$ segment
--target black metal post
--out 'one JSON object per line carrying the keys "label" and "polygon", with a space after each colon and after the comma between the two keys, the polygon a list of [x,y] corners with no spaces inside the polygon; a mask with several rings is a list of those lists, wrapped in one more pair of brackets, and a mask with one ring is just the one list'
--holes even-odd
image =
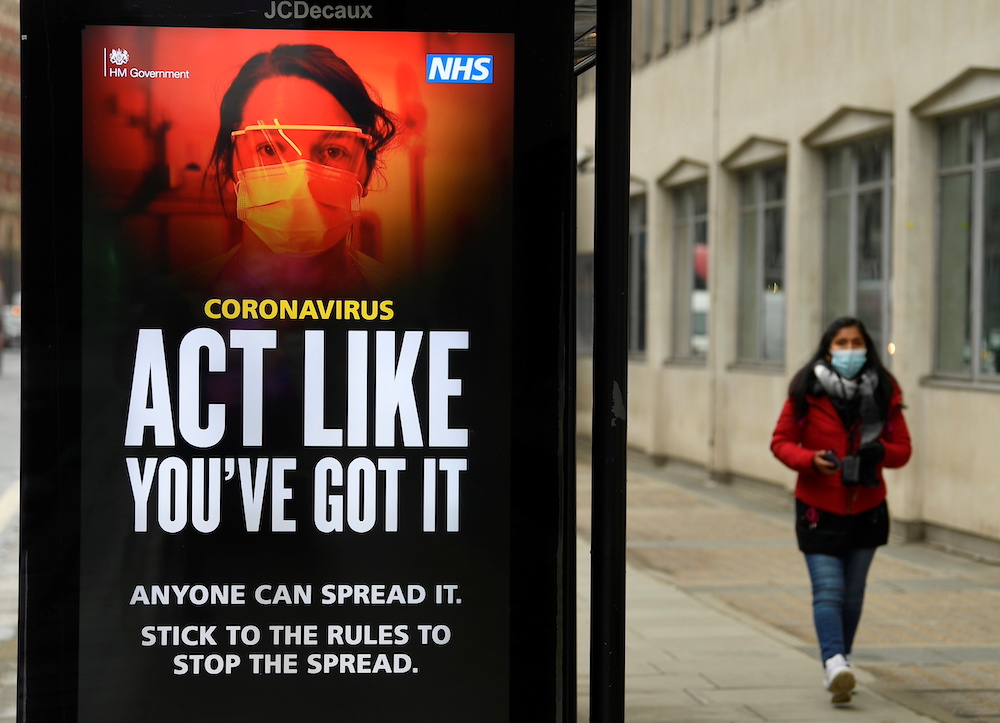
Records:
{"label": "black metal post", "polygon": [[591,642],[590,720],[594,723],[624,722],[625,608],[625,534],[628,319],[628,225],[631,75],[631,2],[619,0],[597,0],[597,25],[598,29],[595,161],[595,288],[593,444]]}

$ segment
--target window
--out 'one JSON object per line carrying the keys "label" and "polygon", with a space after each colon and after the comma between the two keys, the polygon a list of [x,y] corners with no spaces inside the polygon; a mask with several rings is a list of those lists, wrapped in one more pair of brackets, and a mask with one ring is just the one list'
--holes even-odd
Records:
{"label": "window", "polygon": [[704,12],[705,16],[704,18],[706,31],[710,30],[714,23],[714,4],[715,0],[704,0]]}
{"label": "window", "polygon": [[[646,194],[630,197],[629,214],[629,255],[628,312],[629,324],[628,342],[630,354],[642,354],[646,350],[646,252],[647,240],[646,217]],[[576,335],[578,356],[589,356],[593,354],[594,333],[595,258],[593,253],[577,254],[576,305]]]}
{"label": "window", "polygon": [[672,0],[661,0],[662,4],[661,44],[660,54],[666,54],[671,50],[672,36],[672,22],[673,4]]}
{"label": "window", "polygon": [[936,369],[941,373],[962,375],[973,380],[988,379],[996,382],[1000,376],[1000,212],[1000,108],[944,120],[939,126],[939,168],[938,183],[939,245],[937,272],[937,295]]}
{"label": "window", "polygon": [[709,310],[707,232],[707,183],[702,181],[678,188],[674,193],[674,280],[673,357],[681,359],[697,359],[706,357],[708,348],[708,314]]}
{"label": "window", "polygon": [[889,321],[891,198],[892,174],[890,137],[884,136],[835,148],[827,153],[825,170],[826,178],[824,282],[824,316],[827,323],[840,316],[855,316],[864,322],[879,349],[884,350],[890,339]]}
{"label": "window", "polygon": [[638,24],[638,32],[633,32],[633,42],[640,44],[635,54],[636,62],[640,65],[645,65],[651,60],[653,49],[653,35],[655,27],[654,18],[654,12],[655,0],[644,0],[641,9],[641,14],[637,12],[635,20]]}
{"label": "window", "polygon": [[635,354],[644,353],[646,348],[646,260],[647,234],[646,207],[646,194],[641,194],[630,197],[629,214],[629,242],[630,246],[629,263],[629,282],[628,286],[629,302],[629,352]]}
{"label": "window", "polygon": [[741,208],[739,237],[740,241],[739,313],[738,358],[742,361],[782,363],[784,359],[786,298],[785,293],[785,190],[786,172],[784,166],[753,170],[743,174],[740,181]]}
{"label": "window", "polygon": [[687,43],[690,40],[692,32],[692,4],[693,0],[681,0],[682,5],[681,32],[681,44]]}
{"label": "window", "polygon": [[594,287],[595,283],[594,268],[594,253],[577,255],[576,302],[576,350],[578,356],[589,356],[593,355],[594,331]]}

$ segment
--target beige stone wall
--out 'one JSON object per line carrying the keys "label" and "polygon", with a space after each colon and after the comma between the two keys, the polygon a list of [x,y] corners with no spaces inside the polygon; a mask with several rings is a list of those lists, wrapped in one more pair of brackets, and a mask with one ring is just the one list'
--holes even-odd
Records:
{"label": "beige stone wall", "polygon": [[[629,443],[647,452],[701,463],[716,473],[745,476],[791,487],[793,475],[772,459],[767,445],[791,375],[812,352],[822,330],[823,144],[880,129],[891,130],[893,141],[892,294],[892,338],[898,350],[890,365],[903,386],[916,453],[909,467],[889,475],[894,516],[1000,540],[1000,478],[996,473],[994,439],[1000,426],[1000,388],[944,383],[933,378],[936,232],[936,114],[978,103],[1000,102],[1000,87],[974,69],[1000,69],[1000,3],[995,0],[768,0],[752,11],[743,2],[738,16],[707,31],[696,21],[691,41],[636,67],[633,74],[632,185],[647,188],[649,241],[646,354],[630,363]],[[783,368],[750,368],[736,364],[738,231],[736,174],[727,165],[734,157],[784,147],[787,166],[786,225],[787,348]],[[676,171],[705,166],[709,189],[710,345],[707,363],[691,365],[671,359],[672,206],[667,188]],[[580,174],[580,250],[592,249],[593,175]],[[594,95],[579,100],[578,145],[593,149]],[[589,429],[590,397],[580,393],[581,430]],[[579,365],[581,389],[589,390],[591,366],[585,358]],[[644,0],[634,0],[637,16]]]}

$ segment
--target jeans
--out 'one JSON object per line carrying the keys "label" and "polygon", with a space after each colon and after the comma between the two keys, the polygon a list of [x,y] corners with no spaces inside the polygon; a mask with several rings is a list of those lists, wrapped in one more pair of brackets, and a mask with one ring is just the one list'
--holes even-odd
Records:
{"label": "jeans", "polygon": [[837,654],[850,654],[861,615],[867,574],[875,553],[875,548],[855,549],[843,557],[819,554],[805,554],[812,584],[814,622],[823,662]]}

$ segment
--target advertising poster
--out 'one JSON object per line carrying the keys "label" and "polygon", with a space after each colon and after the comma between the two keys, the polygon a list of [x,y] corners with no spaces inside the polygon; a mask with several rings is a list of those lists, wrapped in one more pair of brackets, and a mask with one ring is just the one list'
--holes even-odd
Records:
{"label": "advertising poster", "polygon": [[[529,313],[518,266],[534,255],[519,236],[524,224],[517,179],[525,175],[515,78],[519,52],[515,33],[336,27],[337,13],[378,12],[370,7],[272,2],[263,17],[307,27],[176,27],[164,22],[79,24],[79,125],[67,124],[80,141],[52,145],[80,152],[54,161],[81,173],[66,215],[52,223],[70,230],[56,276],[68,278],[44,313],[64,331],[56,346],[26,343],[26,353],[62,369],[78,367],[79,382],[60,376],[50,397],[27,389],[26,428],[32,430],[32,404],[56,404],[62,436],[53,448],[59,471],[36,468],[39,489],[55,490],[67,526],[45,554],[67,567],[58,584],[71,590],[44,624],[30,595],[22,605],[22,635],[63,625],[58,651],[66,698],[53,705],[82,723],[210,721],[505,721],[518,719],[518,682],[536,676],[557,704],[557,555],[559,479],[527,480],[517,418],[528,413],[516,360]],[[518,659],[530,648],[535,603],[553,632],[530,662]],[[25,549],[40,537],[35,494],[27,487]],[[25,552],[21,580],[53,582],[32,558]],[[24,679],[39,667],[29,641],[22,663],[22,695],[33,701]],[[533,516],[550,515],[535,544],[520,537]],[[525,422],[544,441],[560,417]],[[532,547],[547,558],[539,565],[517,557]],[[542,358],[544,379],[558,365]],[[529,592],[538,569],[546,581]],[[296,24],[299,9],[315,22]]]}
{"label": "advertising poster", "polygon": [[[467,720],[506,720],[510,381],[504,350],[509,349],[513,61],[510,36],[90,27],[83,34],[84,164],[84,378],[84,408],[102,410],[83,421],[80,721],[107,721],[278,718],[288,709],[318,716],[334,705],[343,720]],[[260,685],[273,692],[268,699],[240,699],[239,692]]]}

